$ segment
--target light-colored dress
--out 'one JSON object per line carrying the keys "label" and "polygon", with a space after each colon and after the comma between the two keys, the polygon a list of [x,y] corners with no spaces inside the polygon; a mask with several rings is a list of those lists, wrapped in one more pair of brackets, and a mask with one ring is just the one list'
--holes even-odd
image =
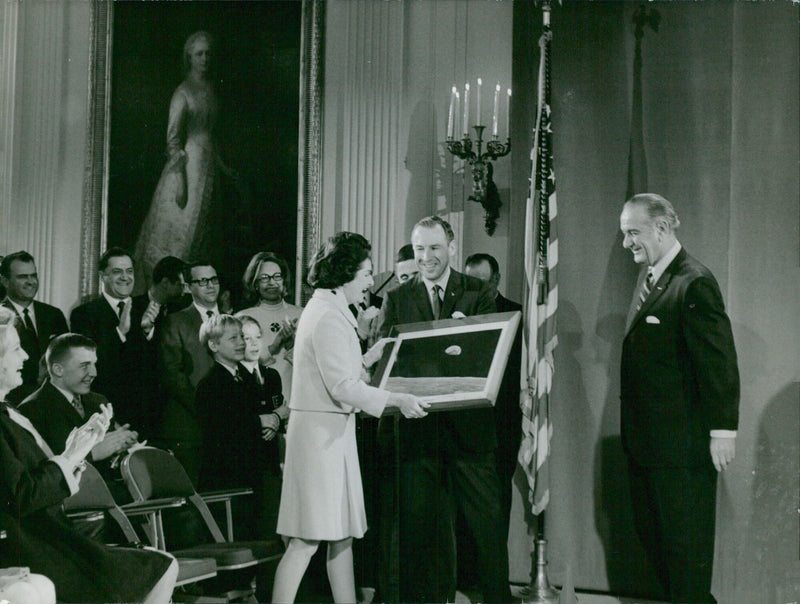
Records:
{"label": "light-colored dress", "polygon": [[355,433],[355,414],[359,409],[379,418],[388,401],[389,392],[366,385],[361,378],[362,358],[355,320],[341,291],[322,290],[318,289],[305,308],[299,322],[295,340],[293,390],[287,434],[287,447],[277,533],[310,540],[335,541],[350,537],[361,538],[367,530],[367,526]]}
{"label": "light-colored dress", "polygon": [[217,99],[210,83],[187,78],[174,92],[170,104],[167,138],[167,150],[169,157],[154,193],[149,211],[142,226],[134,253],[137,270],[137,284],[147,285],[144,279],[151,275],[153,266],[163,257],[170,255],[186,259],[202,254],[200,247],[215,191],[218,161],[213,136],[213,131],[219,112]]}

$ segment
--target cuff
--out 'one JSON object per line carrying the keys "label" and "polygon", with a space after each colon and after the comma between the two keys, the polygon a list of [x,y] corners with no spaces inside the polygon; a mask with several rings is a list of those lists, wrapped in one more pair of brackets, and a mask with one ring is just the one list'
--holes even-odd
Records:
{"label": "cuff", "polygon": [[81,469],[75,466],[62,455],[56,455],[49,460],[57,464],[63,473],[71,494],[72,495],[78,493],[81,473]]}
{"label": "cuff", "polygon": [[736,430],[731,430],[715,429],[710,431],[710,436],[713,438],[734,438],[738,435]]}

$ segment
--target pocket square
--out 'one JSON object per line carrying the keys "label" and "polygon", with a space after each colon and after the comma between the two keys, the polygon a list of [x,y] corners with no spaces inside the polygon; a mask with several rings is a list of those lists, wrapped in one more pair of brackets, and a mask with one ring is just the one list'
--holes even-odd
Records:
{"label": "pocket square", "polygon": [[661,323],[658,317],[652,315],[648,315],[645,320],[647,324],[659,324]]}

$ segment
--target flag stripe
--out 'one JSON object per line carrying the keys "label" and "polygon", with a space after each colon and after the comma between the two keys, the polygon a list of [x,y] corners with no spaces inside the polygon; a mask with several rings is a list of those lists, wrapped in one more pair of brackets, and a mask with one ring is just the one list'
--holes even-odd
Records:
{"label": "flag stripe", "polygon": [[558,301],[557,273],[558,253],[557,230],[557,209],[552,147],[552,128],[550,102],[550,65],[551,33],[549,24],[545,24],[540,46],[542,50],[540,59],[537,121],[531,158],[530,192],[527,200],[526,215],[525,260],[526,288],[523,327],[522,424],[523,437],[518,459],[525,471],[529,487],[528,500],[534,514],[540,514],[549,503],[549,471],[550,443],[553,429],[550,417],[550,401],[554,372],[554,350],[557,345],[556,316]]}

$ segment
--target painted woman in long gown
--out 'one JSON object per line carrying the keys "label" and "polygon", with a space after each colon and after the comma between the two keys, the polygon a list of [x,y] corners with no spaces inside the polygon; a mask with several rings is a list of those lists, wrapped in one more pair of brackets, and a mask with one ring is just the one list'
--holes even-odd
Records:
{"label": "painted woman in long gown", "polygon": [[219,105],[209,73],[213,47],[213,40],[208,32],[200,31],[191,35],[185,43],[183,54],[187,76],[174,92],[170,104],[167,134],[167,148],[168,158],[155,191],[148,214],[142,226],[136,246],[137,284],[146,288],[153,266],[162,258],[169,255],[185,259],[201,255],[205,252],[204,237],[209,225],[207,219],[218,194],[220,172],[231,175],[231,170],[221,161],[214,137],[214,129],[219,113]]}

